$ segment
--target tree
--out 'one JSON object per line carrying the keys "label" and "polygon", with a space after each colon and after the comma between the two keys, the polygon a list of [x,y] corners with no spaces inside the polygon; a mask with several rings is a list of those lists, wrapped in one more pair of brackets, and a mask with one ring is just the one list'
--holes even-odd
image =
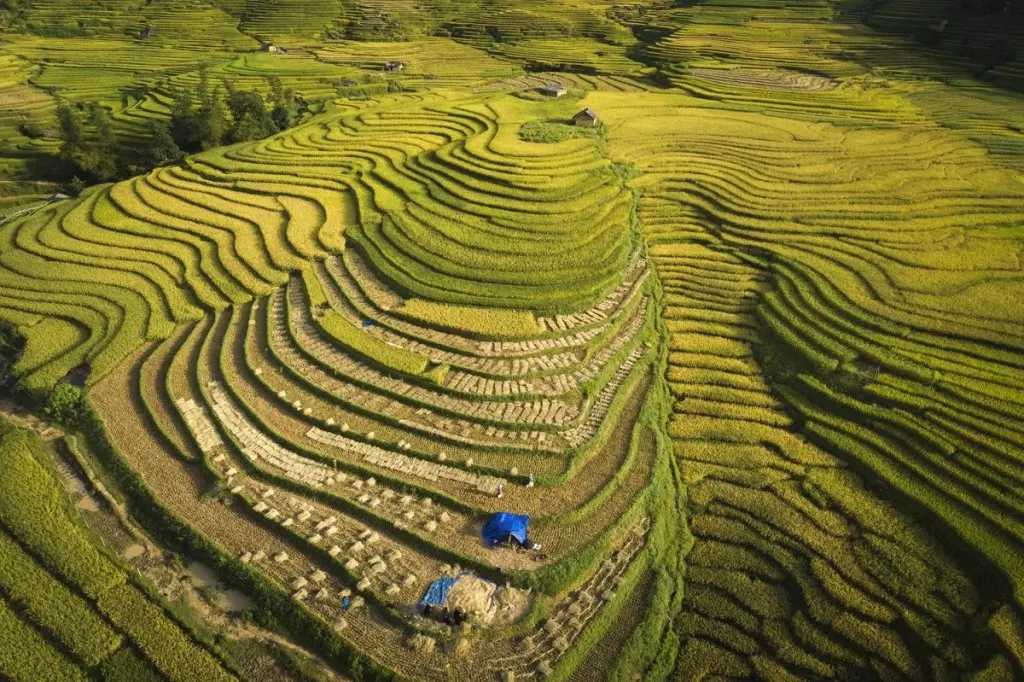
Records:
{"label": "tree", "polygon": [[299,109],[299,104],[291,88],[284,88],[280,78],[273,76],[268,79],[270,90],[269,100],[272,105],[270,115],[275,127],[278,131],[286,129],[293,125],[298,115]]}
{"label": "tree", "polygon": [[78,107],[61,101],[57,109],[57,115],[61,139],[59,154],[60,158],[67,166],[65,170],[66,175],[84,176],[95,181],[107,181],[116,177],[118,172],[118,157],[115,138],[111,122],[105,109],[98,105],[92,105],[89,114],[89,122],[96,132],[92,140],[87,140],[81,112]]}
{"label": "tree", "polygon": [[83,146],[77,164],[81,169],[87,172],[100,181],[108,181],[113,179],[117,176],[119,162],[116,141],[112,125],[106,109],[97,104],[93,104],[90,113],[90,122],[95,132],[94,139],[91,144]]}
{"label": "tree", "polygon": [[278,77],[269,78],[270,92],[267,101],[256,91],[238,91],[229,80],[211,89],[208,73],[202,68],[195,88],[175,88],[169,120],[165,123],[153,122],[148,124],[149,144],[142,149],[118,145],[113,124],[107,110],[98,104],[84,105],[59,101],[57,111],[61,140],[59,154],[62,164],[53,164],[54,178],[69,183],[65,189],[75,193],[89,183],[102,182],[145,172],[154,167],[178,161],[185,154],[215,147],[224,143],[260,139],[294,125],[299,115],[301,103],[290,88],[285,88]]}
{"label": "tree", "polygon": [[155,167],[178,161],[183,157],[183,153],[176,143],[170,131],[169,125],[156,121],[151,121],[148,126],[150,141],[148,149],[150,164]]}
{"label": "tree", "polygon": [[14,368],[23,350],[26,340],[24,336],[16,326],[8,321],[0,319],[0,394],[13,387],[17,379]]}
{"label": "tree", "polygon": [[209,77],[206,65],[201,65],[199,72],[199,81],[196,87],[195,95],[195,99],[198,103],[200,109],[209,105],[212,95],[209,88]]}
{"label": "tree", "polygon": [[90,114],[90,123],[94,126],[96,137],[95,145],[106,151],[114,150],[116,142],[111,121],[105,108],[95,103],[91,105]]}
{"label": "tree", "polygon": [[1000,38],[989,45],[980,55],[980,60],[985,70],[992,69],[1015,60],[1017,55],[1016,51],[1012,45],[1004,38]]}
{"label": "tree", "polygon": [[0,4],[0,28],[8,28],[16,23],[22,13],[22,9],[20,0],[3,0]]}
{"label": "tree", "polygon": [[44,411],[47,416],[59,425],[71,428],[77,426],[83,410],[83,396],[80,388],[68,383],[61,383],[54,387],[48,397]]}
{"label": "tree", "polygon": [[178,147],[183,150],[190,152],[198,151],[200,148],[201,132],[198,117],[194,108],[192,94],[186,89],[180,88],[175,91],[169,124],[170,133]]}
{"label": "tree", "polygon": [[84,130],[80,114],[77,108],[62,100],[58,105],[56,112],[61,140],[59,154],[62,161],[72,164],[76,154],[84,143]]}
{"label": "tree", "polygon": [[257,92],[249,91],[236,91],[229,95],[228,104],[234,122],[234,126],[231,134],[232,141],[238,142],[263,138],[275,132],[275,126],[266,108],[264,100]]}
{"label": "tree", "polygon": [[207,96],[202,101],[199,116],[200,145],[202,149],[209,149],[220,145],[227,135],[230,127],[223,101],[222,89],[218,87],[215,91]]}
{"label": "tree", "polygon": [[85,181],[77,175],[74,175],[68,183],[67,188],[72,196],[78,196],[86,187]]}

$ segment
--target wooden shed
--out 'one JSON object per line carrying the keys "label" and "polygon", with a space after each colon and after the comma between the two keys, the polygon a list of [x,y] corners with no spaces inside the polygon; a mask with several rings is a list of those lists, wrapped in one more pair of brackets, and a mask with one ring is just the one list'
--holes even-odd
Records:
{"label": "wooden shed", "polygon": [[572,121],[574,125],[584,127],[593,127],[597,125],[599,119],[596,113],[588,107],[573,116]]}
{"label": "wooden shed", "polygon": [[568,90],[565,86],[559,83],[547,83],[541,90],[542,94],[556,98],[561,97],[567,94]]}

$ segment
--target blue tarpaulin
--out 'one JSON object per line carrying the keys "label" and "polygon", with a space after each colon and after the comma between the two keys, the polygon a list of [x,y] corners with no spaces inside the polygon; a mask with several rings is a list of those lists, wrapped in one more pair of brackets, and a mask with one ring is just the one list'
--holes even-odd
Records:
{"label": "blue tarpaulin", "polygon": [[482,531],[484,539],[488,546],[493,546],[507,541],[511,538],[515,538],[521,544],[526,542],[527,536],[527,528],[529,521],[529,515],[520,515],[504,512],[500,512],[491,517],[483,526]]}
{"label": "blue tarpaulin", "polygon": [[428,588],[424,596],[420,602],[418,607],[422,608],[427,605],[436,606],[442,606],[446,604],[449,591],[456,582],[457,578],[446,577],[434,581]]}

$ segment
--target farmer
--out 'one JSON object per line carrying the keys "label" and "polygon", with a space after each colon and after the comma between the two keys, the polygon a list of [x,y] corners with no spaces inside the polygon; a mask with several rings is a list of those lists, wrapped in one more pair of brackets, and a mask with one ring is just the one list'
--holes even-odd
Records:
{"label": "farmer", "polygon": [[501,499],[503,496],[503,484],[499,483],[497,487],[496,494],[497,499]]}
{"label": "farmer", "polygon": [[528,480],[527,487],[532,488],[535,484],[535,480],[532,471],[529,475]]}
{"label": "farmer", "polygon": [[350,599],[347,595],[341,598],[341,605],[343,612],[347,612],[350,607]]}

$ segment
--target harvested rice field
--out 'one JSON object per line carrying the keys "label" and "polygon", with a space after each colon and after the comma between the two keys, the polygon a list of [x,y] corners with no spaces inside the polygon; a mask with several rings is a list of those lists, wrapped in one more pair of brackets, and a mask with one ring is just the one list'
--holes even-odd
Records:
{"label": "harvested rice field", "polygon": [[0,8],[0,680],[373,680],[670,680],[1003,681],[1024,680],[1024,7],[938,2],[700,2],[353,0],[94,0],[20,0]]}

